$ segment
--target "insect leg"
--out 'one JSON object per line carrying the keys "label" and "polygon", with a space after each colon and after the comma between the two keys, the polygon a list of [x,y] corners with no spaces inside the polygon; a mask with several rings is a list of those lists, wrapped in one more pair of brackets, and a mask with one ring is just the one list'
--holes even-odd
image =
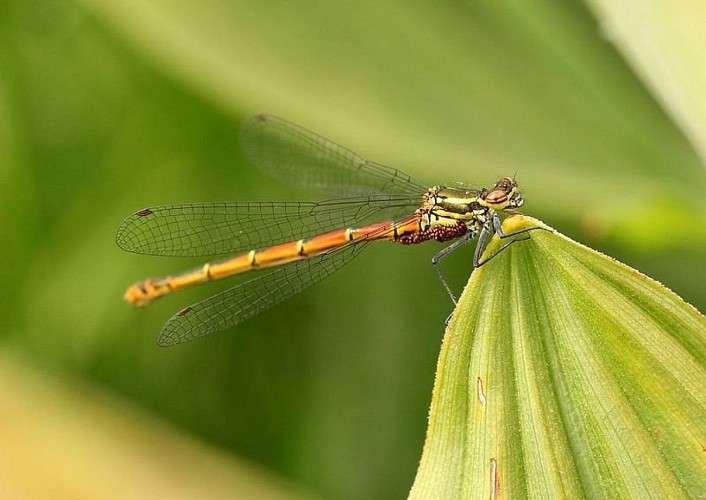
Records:
{"label": "insect leg", "polygon": [[455,305],[457,301],[447,281],[438,266],[439,262],[459,248],[470,241],[475,236],[475,232],[469,231],[463,235],[457,240],[447,247],[443,249],[432,258],[432,265],[439,278],[454,304]]}
{"label": "insect leg", "polygon": [[[484,243],[490,230],[486,222],[481,232],[474,256],[474,267],[477,268],[487,263],[503,251],[509,246],[517,241],[523,241],[529,239],[529,235],[519,239],[513,239],[503,244],[500,248],[495,251],[487,258],[483,260],[480,259],[482,252],[482,247],[481,243]],[[521,229],[511,233],[504,233],[501,226],[501,222],[497,213],[494,213],[492,219],[493,231],[502,239],[504,239],[531,231],[537,229],[542,229],[539,226]]]}

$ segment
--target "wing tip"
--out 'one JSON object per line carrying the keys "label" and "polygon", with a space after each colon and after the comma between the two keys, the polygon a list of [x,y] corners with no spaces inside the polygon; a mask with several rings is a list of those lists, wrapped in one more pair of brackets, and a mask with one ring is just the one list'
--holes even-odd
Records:
{"label": "wing tip", "polygon": [[157,339],[157,342],[156,342],[159,347],[164,348],[170,347],[179,343],[170,337],[160,334]]}

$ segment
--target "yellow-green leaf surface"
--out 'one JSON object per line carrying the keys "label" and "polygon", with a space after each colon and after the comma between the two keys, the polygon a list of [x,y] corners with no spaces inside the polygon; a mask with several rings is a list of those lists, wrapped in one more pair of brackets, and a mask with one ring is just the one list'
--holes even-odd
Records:
{"label": "yellow-green leaf surface", "polygon": [[[426,441],[411,498],[582,498],[674,498],[703,495],[706,490],[706,318],[669,290],[631,268],[545,228],[529,232],[532,238],[512,245],[474,273],[448,326],[439,361]],[[509,231],[541,224],[533,219],[518,216],[505,221]],[[502,243],[496,238],[487,249],[492,252]]]}

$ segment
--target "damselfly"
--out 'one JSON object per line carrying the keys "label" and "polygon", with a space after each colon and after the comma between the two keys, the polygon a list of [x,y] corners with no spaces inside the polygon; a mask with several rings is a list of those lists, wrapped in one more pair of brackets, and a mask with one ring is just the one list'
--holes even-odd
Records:
{"label": "damselfly", "polygon": [[[473,190],[442,186],[428,188],[410,176],[393,168],[367,161],[349,150],[292,123],[269,115],[256,115],[243,128],[243,146],[252,160],[267,172],[293,184],[326,192],[337,198],[314,203],[302,202],[234,202],[169,205],[146,208],[128,217],[119,227],[115,240],[122,249],[141,254],[176,256],[201,256],[231,253],[236,256],[209,263],[189,272],[143,281],[129,287],[124,297],[131,304],[142,305],[171,292],[200,283],[254,270],[263,270],[255,277],[192,305],[175,314],[162,328],[158,342],[162,347],[184,342],[232,327],[290,297],[326,277],[348,262],[372,241],[389,240],[403,244],[415,244],[431,240],[442,242],[457,239],[432,259],[432,265],[453,301],[455,297],[436,264],[464,243],[478,236],[473,263],[476,268],[482,265],[481,255],[487,239],[493,232],[504,238],[517,234],[503,234],[498,212],[511,212],[524,203],[514,178],[503,177],[490,188]],[[515,240],[511,239],[486,261]]]}

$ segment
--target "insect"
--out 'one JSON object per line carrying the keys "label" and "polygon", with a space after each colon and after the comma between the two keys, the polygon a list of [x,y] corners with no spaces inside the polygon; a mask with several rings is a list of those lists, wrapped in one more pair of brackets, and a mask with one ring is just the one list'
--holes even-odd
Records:
{"label": "insect", "polygon": [[328,192],[334,198],[318,202],[215,202],[158,206],[142,209],[124,220],[117,231],[116,242],[123,250],[142,254],[176,256],[235,255],[183,273],[145,280],[128,287],[124,299],[134,305],[143,305],[174,291],[200,283],[257,270],[255,277],[183,309],[165,323],[158,339],[159,346],[167,346],[188,341],[232,327],[270,308],[328,276],[348,262],[372,241],[387,240],[407,245],[433,240],[441,242],[456,240],[432,258],[433,267],[454,303],[455,297],[437,265],[441,260],[474,237],[479,237],[473,260],[474,267],[479,267],[516,240],[512,238],[484,261],[480,259],[487,239],[494,232],[504,239],[527,230],[504,234],[498,213],[511,213],[524,203],[514,178],[502,177],[490,188],[473,190],[442,186],[427,187],[401,171],[365,160],[353,152],[295,124],[270,115],[260,114],[250,119],[243,128],[243,146],[251,159],[265,171],[289,183]]}

